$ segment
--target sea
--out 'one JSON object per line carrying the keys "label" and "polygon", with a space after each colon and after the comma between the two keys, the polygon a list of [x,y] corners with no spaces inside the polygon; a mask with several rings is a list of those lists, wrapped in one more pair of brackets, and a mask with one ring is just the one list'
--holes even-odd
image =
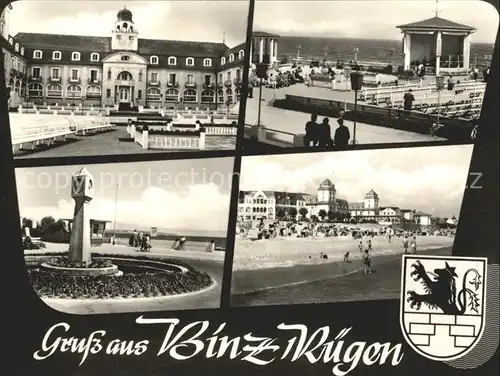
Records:
{"label": "sea", "polygon": [[[287,62],[291,63],[293,59],[297,57],[298,46],[300,46],[300,56],[304,58],[322,60],[325,58],[325,50],[327,50],[326,59],[331,61],[344,60],[354,60],[354,48],[358,49],[357,57],[358,61],[362,62],[389,63],[394,66],[403,65],[404,57],[402,50],[402,42],[398,40],[362,39],[333,38],[315,37],[281,36],[279,40],[279,52],[280,58],[286,58]],[[470,63],[474,65],[474,58],[478,66],[489,66],[494,48],[494,43],[471,43]]]}

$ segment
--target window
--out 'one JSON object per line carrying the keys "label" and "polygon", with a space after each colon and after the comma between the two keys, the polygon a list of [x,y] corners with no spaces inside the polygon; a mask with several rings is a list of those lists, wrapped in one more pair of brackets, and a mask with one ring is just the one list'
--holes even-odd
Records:
{"label": "window", "polygon": [[206,67],[211,67],[212,65],[212,60],[208,58],[207,58],[203,60],[203,66]]}
{"label": "window", "polygon": [[33,67],[32,70],[32,78],[40,78],[41,72],[41,68],[39,67]]}
{"label": "window", "polygon": [[187,58],[186,59],[186,65],[189,66],[194,66],[194,59],[195,58],[189,57]]}
{"label": "window", "polygon": [[186,84],[193,85],[194,83],[194,75],[192,74],[187,74],[186,79]]}
{"label": "window", "polygon": [[218,77],[218,80],[221,85],[223,80],[223,75],[221,72]]}
{"label": "window", "polygon": [[161,97],[161,93],[160,89],[156,88],[149,88],[147,92],[147,98],[145,98],[149,101],[160,101]]}
{"label": "window", "polygon": [[79,79],[79,69],[71,69],[71,73],[70,80],[73,81],[78,81]]}
{"label": "window", "polygon": [[60,69],[58,68],[52,68],[51,71],[51,79],[56,80],[60,79]]}
{"label": "window", "polygon": [[[121,39],[121,35],[116,35],[116,37],[119,41]],[[119,27],[118,28],[119,30]]]}
{"label": "window", "polygon": [[235,89],[235,92],[237,101],[239,101],[240,100],[241,90],[239,87]]}
{"label": "window", "polygon": [[76,85],[69,85],[67,89],[67,96],[73,98],[80,98],[82,95],[82,89],[80,86]]}
{"label": "window", "polygon": [[167,89],[165,93],[165,101],[168,102],[177,102],[179,98],[179,91],[176,89]]}
{"label": "window", "polygon": [[157,65],[159,62],[159,60],[157,56],[151,56],[150,59],[150,64],[152,64]]}
{"label": "window", "polygon": [[52,57],[53,60],[61,60],[62,55],[60,51],[54,51]]}
{"label": "window", "polygon": [[230,54],[229,57],[229,62],[234,62],[234,54]]}
{"label": "window", "polygon": [[242,70],[238,69],[236,71],[236,79],[239,81],[241,81],[241,71]]}
{"label": "window", "polygon": [[158,73],[154,72],[151,73],[151,77],[150,81],[153,83],[157,83],[158,81]]}
{"label": "window", "polygon": [[205,75],[204,80],[204,82],[207,87],[211,85],[212,77],[211,75]]}
{"label": "window", "polygon": [[36,59],[41,59],[43,55],[41,50],[35,50],[33,53],[33,58]]}
{"label": "window", "polygon": [[231,71],[227,72],[227,80],[230,81],[231,79],[231,72],[229,72]]}
{"label": "window", "polygon": [[95,85],[91,85],[87,87],[86,92],[86,96],[95,98],[96,97],[100,97],[101,93],[101,90],[99,86]]}
{"label": "window", "polygon": [[15,46],[15,51],[18,52],[19,52],[19,43],[16,43]]}
{"label": "window", "polygon": [[218,99],[218,103],[224,103],[224,94],[223,90],[218,90],[217,95]]}
{"label": "window", "polygon": [[47,88],[47,96],[50,97],[62,97],[62,86],[58,84],[49,84]]}
{"label": "window", "polygon": [[90,59],[93,62],[98,62],[100,57],[98,53],[92,53]]}
{"label": "window", "polygon": [[173,85],[176,84],[177,80],[176,79],[176,74],[169,74],[169,78],[168,83],[169,85]]}
{"label": "window", "polygon": [[240,60],[242,60],[244,57],[244,50],[240,50],[238,54]]}
{"label": "window", "polygon": [[74,52],[73,51],[71,60],[74,61],[80,61],[81,56],[79,52]]}
{"label": "window", "polygon": [[21,51],[20,52],[23,57],[25,52],[25,51],[24,47],[21,47]]}
{"label": "window", "polygon": [[118,80],[121,80],[128,81],[133,79],[131,73],[130,73],[126,71],[122,71],[117,77]]}
{"label": "window", "polygon": [[233,101],[233,94],[231,89],[229,87],[226,91],[227,101],[226,103],[231,104]]}
{"label": "window", "polygon": [[37,83],[33,83],[28,86],[28,93],[30,97],[42,97],[43,88],[41,84]]}
{"label": "window", "polygon": [[130,56],[126,55],[121,57],[121,61],[130,61]]}
{"label": "window", "polygon": [[142,90],[138,90],[138,94],[137,95],[138,99],[142,99]]}
{"label": "window", "polygon": [[215,94],[213,90],[205,90],[201,92],[201,102],[204,103],[214,103],[215,101]]}
{"label": "window", "polygon": [[226,59],[227,58],[223,57],[221,59],[221,65],[225,65],[226,63]]}
{"label": "window", "polygon": [[169,57],[168,60],[168,65],[176,65],[176,57]]}
{"label": "window", "polygon": [[98,82],[98,70],[93,69],[91,70],[90,71],[90,81],[91,83],[95,83]]}
{"label": "window", "polygon": [[106,98],[111,98],[111,89],[106,89]]}
{"label": "window", "polygon": [[184,102],[188,103],[189,102],[196,102],[197,100],[197,95],[196,90],[192,89],[186,89],[184,92]]}

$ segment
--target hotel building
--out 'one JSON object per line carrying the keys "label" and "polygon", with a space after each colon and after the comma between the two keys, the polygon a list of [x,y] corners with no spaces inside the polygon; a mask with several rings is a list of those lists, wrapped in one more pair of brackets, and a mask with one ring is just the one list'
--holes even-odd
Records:
{"label": "hotel building", "polygon": [[191,108],[216,108],[219,104],[228,106],[239,101],[242,81],[245,43],[230,48],[224,43],[176,41],[140,38],[139,27],[134,22],[132,11],[125,8],[119,11],[110,36],[105,37],[31,33],[19,33],[13,36],[8,34],[8,14],[13,9],[8,7],[2,16],[6,23],[1,35],[7,40],[6,47],[16,60],[11,60],[4,52],[6,83],[16,95],[11,96],[9,107],[16,107],[23,102],[51,105],[57,103],[76,105],[115,106],[122,110],[136,109],[141,107],[154,108],[175,108],[178,104]]}
{"label": "hotel building", "polygon": [[336,186],[327,178],[319,185],[316,195],[304,193],[297,193],[274,191],[240,191],[238,205],[238,220],[275,220],[294,213],[297,219],[301,218],[304,212],[305,218],[320,217],[330,218],[337,221],[368,222],[375,222],[385,225],[407,223],[413,223],[423,226],[431,226],[431,215],[411,209],[405,209],[389,206],[383,207],[379,205],[379,196],[374,190],[370,190],[365,196],[363,202],[350,203],[346,200],[337,198]]}

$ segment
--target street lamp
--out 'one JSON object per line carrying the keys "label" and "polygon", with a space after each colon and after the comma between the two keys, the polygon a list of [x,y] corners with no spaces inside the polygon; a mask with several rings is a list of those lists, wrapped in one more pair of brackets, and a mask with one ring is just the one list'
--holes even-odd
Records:
{"label": "street lamp", "polygon": [[82,96],[81,99],[81,104],[82,116],[84,113],[84,102],[86,98],[84,97],[86,96]]}
{"label": "street lamp", "polygon": [[260,81],[259,88],[259,95],[258,116],[258,120],[257,124],[260,128],[261,124],[261,111],[262,93],[262,89],[263,79],[266,78],[267,74],[268,66],[266,63],[259,63],[257,64],[256,65],[256,74]]}
{"label": "street lamp", "polygon": [[161,108],[162,110],[164,106],[163,97],[163,93],[161,93],[160,96],[160,102]]}
{"label": "street lamp", "polygon": [[75,105],[75,93],[72,93],[72,107],[76,106]]}
{"label": "street lamp", "polygon": [[362,72],[358,71],[353,71],[350,73],[351,83],[351,89],[354,90],[355,94],[354,111],[354,118],[353,137],[352,144],[355,145],[356,143],[356,131],[357,113],[357,109],[358,91],[361,90],[363,83],[364,74]]}

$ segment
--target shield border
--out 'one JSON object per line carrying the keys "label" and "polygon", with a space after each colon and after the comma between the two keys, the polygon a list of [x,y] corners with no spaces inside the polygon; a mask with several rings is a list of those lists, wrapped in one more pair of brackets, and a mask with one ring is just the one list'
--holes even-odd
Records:
{"label": "shield border", "polygon": [[[481,339],[484,332],[485,324],[486,306],[487,304],[486,299],[487,279],[488,259],[484,257],[472,257],[452,256],[412,255],[402,255],[401,276],[400,303],[400,311],[399,318],[401,331],[406,342],[416,353],[426,358],[436,361],[449,361],[459,359],[463,357],[473,349]],[[482,261],[484,265],[482,300],[483,304],[482,311],[482,319],[480,332],[471,346],[459,354],[454,356],[446,357],[438,357],[427,354],[420,350],[409,338],[404,325],[404,303],[406,300],[405,288],[406,266],[406,259],[428,259],[450,261]]]}

